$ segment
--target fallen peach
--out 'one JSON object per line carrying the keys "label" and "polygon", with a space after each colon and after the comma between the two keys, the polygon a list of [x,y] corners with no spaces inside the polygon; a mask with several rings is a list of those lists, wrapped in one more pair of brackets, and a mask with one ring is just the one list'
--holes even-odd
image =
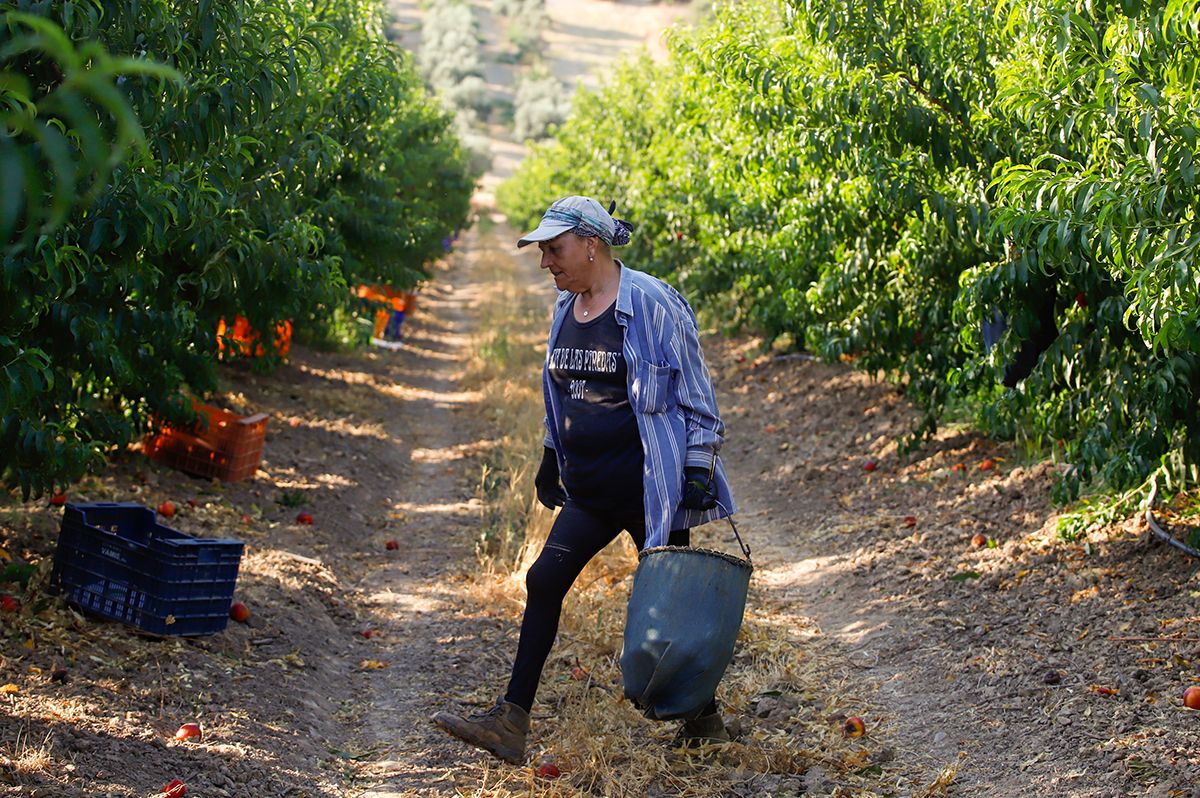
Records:
{"label": "fallen peach", "polygon": [[173,502],[168,500],[161,503],[158,507],[158,514],[171,519],[176,513],[176,507]]}
{"label": "fallen peach", "polygon": [[547,779],[554,779],[560,777],[561,773],[557,765],[549,761],[543,761],[536,770],[536,773],[539,777]]}
{"label": "fallen peach", "polygon": [[236,601],[231,603],[229,613],[229,617],[236,622],[245,623],[250,618],[250,612],[247,606],[242,602]]}
{"label": "fallen peach", "polygon": [[845,737],[851,738],[862,737],[865,733],[865,724],[862,718],[857,716],[853,716],[846,719],[843,725],[843,733]]}
{"label": "fallen peach", "polygon": [[161,791],[163,798],[182,798],[187,792],[185,783],[179,779],[173,779],[165,785]]}
{"label": "fallen peach", "polygon": [[201,727],[196,723],[185,723],[180,726],[175,735],[174,739],[178,741],[188,740],[194,738],[198,741],[202,739],[202,734]]}
{"label": "fallen peach", "polygon": [[1200,686],[1191,686],[1186,689],[1183,694],[1183,702],[1186,707],[1192,709],[1200,710]]}
{"label": "fallen peach", "polygon": [[973,547],[980,548],[986,546],[988,542],[988,538],[982,533],[975,533],[971,538],[970,542]]}
{"label": "fallen peach", "polygon": [[386,540],[385,547],[388,550],[399,550],[399,545],[398,541],[394,539]]}

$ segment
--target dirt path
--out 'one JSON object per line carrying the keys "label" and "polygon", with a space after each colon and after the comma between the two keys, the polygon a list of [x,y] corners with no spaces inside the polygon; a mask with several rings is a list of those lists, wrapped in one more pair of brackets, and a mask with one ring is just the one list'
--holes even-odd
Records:
{"label": "dirt path", "polygon": [[363,605],[379,618],[378,657],[394,666],[372,682],[365,697],[366,709],[359,725],[357,748],[382,756],[362,773],[374,782],[363,795],[376,797],[455,794],[452,771],[463,755],[427,718],[447,700],[476,689],[487,675],[494,680],[509,664],[511,627],[474,610],[459,588],[464,574],[478,566],[475,553],[481,517],[477,498],[478,464],[473,458],[490,445],[483,419],[484,398],[461,387],[477,317],[472,311],[481,293],[495,287],[480,282],[487,260],[513,256],[499,248],[495,235],[482,235],[475,229],[464,235],[460,250],[434,284],[438,298],[423,302],[415,337],[407,338],[404,353],[428,350],[428,370],[403,378],[410,389],[426,393],[432,400],[406,421],[412,439],[412,461],[399,481],[404,487],[399,509],[405,514],[403,557],[371,570],[359,588]]}

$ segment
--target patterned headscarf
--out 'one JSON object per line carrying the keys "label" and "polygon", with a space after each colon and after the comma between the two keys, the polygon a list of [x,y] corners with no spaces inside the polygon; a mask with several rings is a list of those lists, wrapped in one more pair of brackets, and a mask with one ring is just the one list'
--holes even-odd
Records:
{"label": "patterned headscarf", "polygon": [[538,228],[518,241],[518,248],[531,243],[548,240],[569,231],[583,237],[597,237],[610,246],[621,246],[629,243],[634,226],[628,221],[612,218],[617,203],[612,202],[607,211],[593,199],[581,196],[573,196],[557,200],[544,214]]}
{"label": "patterned headscarf", "polygon": [[612,217],[616,204],[614,200],[603,216],[587,213],[585,209],[560,209],[552,208],[547,211],[544,217],[574,224],[573,232],[580,237],[598,237],[610,246],[621,246],[629,243],[634,226],[630,222]]}

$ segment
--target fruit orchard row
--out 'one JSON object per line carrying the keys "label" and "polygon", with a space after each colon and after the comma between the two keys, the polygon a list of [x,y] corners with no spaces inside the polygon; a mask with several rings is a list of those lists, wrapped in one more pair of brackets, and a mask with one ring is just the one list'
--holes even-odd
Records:
{"label": "fruit orchard row", "polygon": [[518,227],[530,224],[552,197],[578,192],[616,199],[639,226],[627,255],[631,264],[674,278],[691,295],[768,334],[897,380],[927,410],[924,432],[949,410],[968,409],[985,429],[1057,451],[1070,466],[1060,486],[1067,496],[1086,486],[1135,487],[1152,475],[1195,482],[1200,461],[1200,191],[1197,186],[1200,6],[1196,0],[789,0],[748,0],[720,6],[702,28],[673,35],[671,63],[633,62],[618,69],[598,92],[578,97],[573,115],[500,192],[499,201]]}
{"label": "fruit orchard row", "polygon": [[189,412],[183,389],[201,393],[214,387],[217,321],[243,314],[257,330],[272,330],[282,319],[318,326],[346,302],[348,284],[375,281],[408,288],[466,216],[472,179],[448,117],[427,95],[405,54],[386,42],[378,0],[217,2],[173,3],[166,0],[20,0],[0,3],[0,237],[3,243],[0,277],[0,481],[37,492],[77,477],[101,460],[106,450],[138,436],[151,412],[178,418]]}

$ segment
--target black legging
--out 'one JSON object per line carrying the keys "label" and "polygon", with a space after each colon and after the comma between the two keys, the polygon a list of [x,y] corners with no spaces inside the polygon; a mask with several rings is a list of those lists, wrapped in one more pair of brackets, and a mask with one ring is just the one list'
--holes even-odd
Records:
{"label": "black legging", "polygon": [[[532,706],[542,671],[557,633],[563,601],[569,589],[589,561],[624,530],[628,531],[638,551],[644,547],[645,531],[641,502],[636,503],[631,510],[600,512],[585,509],[568,500],[557,516],[542,550],[526,576],[528,596],[514,666],[505,699],[529,711]],[[681,529],[670,532],[668,545],[690,546],[690,529]]]}

